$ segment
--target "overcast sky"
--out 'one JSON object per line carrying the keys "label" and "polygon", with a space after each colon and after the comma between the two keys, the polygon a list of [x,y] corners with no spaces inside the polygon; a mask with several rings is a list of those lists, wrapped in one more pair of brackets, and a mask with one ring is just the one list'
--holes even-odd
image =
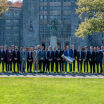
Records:
{"label": "overcast sky", "polygon": [[21,0],[7,0],[10,1],[14,2],[17,1],[23,1]]}

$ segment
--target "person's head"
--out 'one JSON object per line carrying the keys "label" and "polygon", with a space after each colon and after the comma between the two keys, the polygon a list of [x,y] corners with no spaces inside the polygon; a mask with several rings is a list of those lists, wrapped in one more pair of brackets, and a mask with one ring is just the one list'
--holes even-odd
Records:
{"label": "person's head", "polygon": [[88,49],[88,46],[85,46],[85,51],[89,50]]}
{"label": "person's head", "polygon": [[93,51],[93,46],[90,46],[90,50]]}
{"label": "person's head", "polygon": [[4,48],[5,51],[7,48],[7,46],[2,47]]}
{"label": "person's head", "polygon": [[78,47],[78,51],[81,51],[81,47],[79,45]]}
{"label": "person's head", "polygon": [[18,50],[18,46],[15,46],[15,50]]}
{"label": "person's head", "polygon": [[66,50],[70,49],[69,48],[68,44],[66,47]]}
{"label": "person's head", "polygon": [[49,51],[52,51],[52,46],[49,46]]}
{"label": "person's head", "polygon": [[72,45],[72,49],[76,48],[74,47],[76,46]]}
{"label": "person's head", "polygon": [[56,51],[56,47],[54,47],[54,51]]}
{"label": "person's head", "polygon": [[101,46],[101,50],[104,50],[104,46]]}
{"label": "person's head", "polygon": [[11,51],[11,47],[10,48],[9,46],[8,51]]}
{"label": "person's head", "polygon": [[26,51],[26,47],[25,46],[21,49],[24,51]]}
{"label": "person's head", "polygon": [[97,45],[97,51],[101,50],[100,49],[99,45],[98,47]]}
{"label": "person's head", "polygon": [[48,51],[48,48],[45,48],[45,51]]}
{"label": "person's head", "polygon": [[94,47],[94,51],[97,51],[97,47]]}

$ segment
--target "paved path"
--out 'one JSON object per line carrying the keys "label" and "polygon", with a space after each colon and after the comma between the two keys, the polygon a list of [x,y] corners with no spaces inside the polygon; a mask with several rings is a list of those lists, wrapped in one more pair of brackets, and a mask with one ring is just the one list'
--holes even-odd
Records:
{"label": "paved path", "polygon": [[49,78],[78,78],[85,79],[86,78],[91,79],[89,78],[94,79],[95,78],[99,79],[103,79],[104,78],[104,74],[56,74],[52,73],[54,74],[50,73],[52,74],[45,73],[47,74],[39,73],[35,74],[37,73],[22,73],[24,74],[20,73],[19,74],[15,73],[0,73],[0,77],[27,77],[31,78],[36,77],[36,78],[40,77]]}

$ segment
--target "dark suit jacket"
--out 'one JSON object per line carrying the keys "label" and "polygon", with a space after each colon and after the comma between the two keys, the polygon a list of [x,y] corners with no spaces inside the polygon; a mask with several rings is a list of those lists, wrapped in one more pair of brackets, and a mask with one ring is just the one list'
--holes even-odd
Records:
{"label": "dark suit jacket", "polygon": [[96,52],[96,62],[98,63],[102,63],[103,58],[103,54],[100,50],[99,52]]}
{"label": "dark suit jacket", "polygon": [[[81,52],[81,56],[79,51],[77,51],[77,52],[77,61],[82,61],[83,61],[84,57],[84,52],[82,50]],[[80,59],[81,59],[82,60],[80,60]]]}
{"label": "dark suit jacket", "polygon": [[[71,49],[71,50],[73,54],[74,58],[76,58],[77,54],[77,52],[74,48],[74,50]],[[74,51],[74,52],[73,53],[73,51]]]}
{"label": "dark suit jacket", "polygon": [[50,51],[47,52],[47,57],[48,61],[51,61],[49,60],[54,61],[54,52],[52,50],[50,54]]}
{"label": "dark suit jacket", "polygon": [[45,50],[40,50],[38,54],[38,56],[39,60],[44,61],[45,61],[46,57],[46,54]]}
{"label": "dark suit jacket", "polygon": [[64,53],[64,55],[70,57],[74,58],[74,56],[72,50],[65,50]]}
{"label": "dark suit jacket", "polygon": [[90,53],[89,51],[85,52],[87,51],[84,51],[84,59],[85,61],[89,61]]}
{"label": "dark suit jacket", "polygon": [[90,51],[89,58],[89,62],[94,62],[96,59],[96,54],[93,50],[92,55]]}
{"label": "dark suit jacket", "polygon": [[20,62],[20,52],[18,50],[16,54],[16,51],[13,51],[13,62]]}
{"label": "dark suit jacket", "polygon": [[33,55],[32,51],[30,57],[29,55],[29,51],[27,54],[27,62],[31,62],[29,63],[33,62]]}
{"label": "dark suit jacket", "polygon": [[6,52],[5,51],[1,51],[1,61],[6,61]]}
{"label": "dark suit jacket", "polygon": [[7,63],[8,62],[12,62],[12,52],[7,51],[6,54]]}

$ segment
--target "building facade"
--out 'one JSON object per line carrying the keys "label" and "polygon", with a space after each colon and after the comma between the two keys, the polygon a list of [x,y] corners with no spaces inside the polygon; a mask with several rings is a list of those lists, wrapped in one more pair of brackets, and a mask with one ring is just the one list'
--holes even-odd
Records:
{"label": "building facade", "polygon": [[0,19],[1,24],[0,25],[0,37],[1,35],[0,41],[0,45],[12,45],[12,44],[20,46],[18,47],[25,46],[32,46],[44,43],[47,46],[51,45],[50,44],[50,38],[52,34],[52,25],[53,21],[55,21],[56,33],[57,41],[61,46],[62,48],[67,42],[70,45],[74,44],[75,46],[82,45],[80,46],[89,45],[102,45],[104,44],[103,37],[104,39],[104,35],[102,34],[98,36],[99,35],[88,36],[84,38],[86,39],[82,39],[75,36],[75,32],[78,27],[78,25],[80,21],[77,14],[75,14],[76,4],[76,0],[24,0],[21,8],[15,7],[10,7],[8,11],[5,13],[3,15]]}

